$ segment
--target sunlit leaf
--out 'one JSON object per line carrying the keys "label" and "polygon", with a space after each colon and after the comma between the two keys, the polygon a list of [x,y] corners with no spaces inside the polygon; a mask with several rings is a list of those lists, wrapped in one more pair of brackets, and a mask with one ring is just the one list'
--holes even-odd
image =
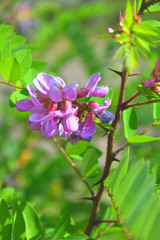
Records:
{"label": "sunlit leaf", "polygon": [[156,141],[160,140],[160,138],[150,137],[152,136],[140,135],[135,135],[133,136],[132,136],[127,139],[129,141],[127,142],[134,143],[143,143]]}
{"label": "sunlit leaf", "polygon": [[123,116],[124,130],[125,137],[127,138],[135,134],[136,134],[137,130],[137,116],[134,108],[129,108],[123,112]]}
{"label": "sunlit leaf", "polygon": [[18,61],[15,57],[9,57],[10,58],[6,58],[4,61],[0,62],[0,73],[4,79],[8,82],[15,82],[21,80],[22,74],[22,69]]}
{"label": "sunlit leaf", "polygon": [[2,240],[6,239],[6,240],[11,238],[11,234],[12,222],[8,207],[5,201],[3,200],[1,200],[0,205],[0,240]]}

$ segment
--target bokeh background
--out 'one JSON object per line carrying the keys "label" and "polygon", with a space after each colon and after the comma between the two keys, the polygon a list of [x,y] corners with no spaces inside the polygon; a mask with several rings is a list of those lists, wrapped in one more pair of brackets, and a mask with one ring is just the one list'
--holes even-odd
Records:
{"label": "bokeh background", "polygon": [[[31,0],[33,1],[0,0],[0,23],[11,24],[14,26],[16,32],[26,37],[36,59],[43,61],[42,65],[45,67],[45,71],[55,73],[61,77],[68,84],[76,82],[81,88],[85,85],[90,75],[97,72],[101,72],[102,76],[101,84],[106,84],[113,89],[113,98],[112,105],[109,110],[114,112],[116,106],[119,90],[120,78],[106,68],[110,67],[117,70],[121,70],[122,64],[121,60],[113,60],[117,47],[112,39],[98,39],[98,37],[106,32],[108,27],[116,28],[120,12],[124,13],[126,0],[116,0],[112,1],[106,0],[65,0],[49,1]],[[48,227],[54,225],[62,209],[67,208],[82,230],[85,221],[88,217],[88,210],[92,204],[79,199],[87,195],[86,191],[73,171],[62,155],[58,152],[52,141],[41,137],[40,134],[31,130],[26,123],[27,114],[20,113],[14,108],[9,107],[9,98],[13,90],[11,88],[1,84],[0,87],[0,176],[2,188],[8,187],[12,187],[16,189],[16,198],[25,200],[31,202],[39,214],[42,220]],[[148,58],[140,58],[140,67],[135,71],[145,75],[129,78],[126,91],[126,97],[131,96],[136,90],[137,85],[143,80],[149,80],[151,72],[160,53],[160,46],[157,50],[152,48]],[[141,157],[151,162],[151,171],[155,171],[157,178],[157,183],[160,183],[160,179],[159,175],[160,169],[160,142],[149,144],[131,145],[131,154],[135,153],[137,158]],[[152,106],[145,106],[136,109],[138,118],[139,131],[150,125],[153,121]],[[90,144],[101,150],[99,161],[100,168],[103,167],[106,150],[107,138],[101,129],[97,129],[97,134]],[[116,137],[115,150],[125,143],[123,131],[123,125],[121,121]],[[159,136],[159,128],[155,127],[149,134],[154,134],[154,136]],[[81,164],[80,160],[74,160],[79,168]],[[65,147],[66,141],[60,140],[62,145]],[[142,96],[138,101],[145,100]],[[143,18],[148,18],[146,13]],[[159,18],[158,14],[154,17]]]}

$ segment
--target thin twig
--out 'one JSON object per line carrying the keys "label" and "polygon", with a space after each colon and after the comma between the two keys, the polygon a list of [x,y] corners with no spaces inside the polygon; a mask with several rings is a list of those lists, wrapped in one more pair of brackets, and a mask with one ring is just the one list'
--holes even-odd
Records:
{"label": "thin twig", "polygon": [[148,7],[155,4],[156,3],[160,2],[160,0],[151,0],[145,3],[145,0],[143,0],[142,4],[138,13],[138,15],[144,14],[143,13],[145,9],[146,11]]}
{"label": "thin twig", "polygon": [[[144,134],[148,131],[155,126],[157,125],[153,123],[146,128],[137,134],[138,135],[143,135]],[[115,156],[121,151],[125,149],[123,148],[126,148],[130,143],[127,141],[126,143],[122,145],[119,149],[114,152],[114,156]],[[158,122],[160,120],[159,118]]]}
{"label": "thin twig", "polygon": [[15,88],[22,89],[26,89],[24,87],[15,85],[16,84],[6,82],[2,80],[0,80],[0,83],[10,86]]}
{"label": "thin twig", "polygon": [[156,100],[151,100],[144,102],[139,102],[132,104],[127,105],[124,110],[130,108],[131,107],[135,107],[144,105],[149,104],[160,102],[160,99],[154,99]]}
{"label": "thin twig", "polygon": [[118,221],[122,228],[124,233],[125,233],[126,236],[128,240],[134,240],[133,236],[130,235],[129,231],[126,227],[123,220],[122,219],[122,215],[117,206],[114,199],[113,200],[113,195],[109,193],[109,190],[106,186],[105,189],[107,191],[108,195],[110,198],[114,208],[117,214]]}
{"label": "thin twig", "polygon": [[138,92],[132,95],[132,96],[122,103],[124,106],[127,106],[129,102],[130,103],[131,102],[139,96],[141,94]]}
{"label": "thin twig", "polygon": [[74,162],[72,162],[71,158],[69,156],[59,143],[57,142],[56,138],[52,138],[52,140],[61,152],[65,157],[69,163],[72,167],[83,182],[86,186],[90,193],[92,197],[94,197],[94,193],[88,183],[86,179],[86,178],[83,177],[80,172],[77,168]]}

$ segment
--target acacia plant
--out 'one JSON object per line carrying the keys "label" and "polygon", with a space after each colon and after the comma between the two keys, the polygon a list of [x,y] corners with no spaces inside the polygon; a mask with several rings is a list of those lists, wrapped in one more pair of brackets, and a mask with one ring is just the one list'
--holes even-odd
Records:
{"label": "acacia plant", "polygon": [[[113,98],[112,89],[105,85],[98,85],[102,75],[98,72],[91,75],[83,88],[78,88],[78,84],[73,82],[68,85],[57,75],[43,71],[42,61],[33,59],[30,48],[24,42],[24,38],[17,35],[13,32],[13,27],[5,24],[0,26],[0,73],[2,77],[0,83],[8,85],[15,90],[10,97],[10,107],[15,107],[15,111],[24,112],[29,112],[26,122],[32,129],[40,132],[40,137],[50,138],[73,169],[88,191],[88,195],[82,196],[82,201],[89,201],[92,208],[88,210],[84,232],[75,225],[73,229],[73,220],[67,211],[63,211],[57,223],[49,234],[45,225],[42,227],[43,220],[39,219],[38,215],[28,202],[13,198],[13,188],[1,188],[0,217],[0,239],[5,240],[29,240],[46,239],[57,240],[64,239],[69,240],[102,239],[158,240],[160,233],[160,215],[159,186],[156,182],[155,173],[150,171],[149,163],[141,158],[129,157],[129,145],[158,141],[159,137],[146,135],[151,128],[160,125],[159,103],[160,99],[160,56],[156,60],[154,68],[150,70],[150,79],[141,79],[141,73],[145,76],[145,72],[135,72],[139,65],[139,58],[141,54],[146,57],[151,56],[153,47],[158,48],[160,33],[159,29],[160,25],[159,20],[153,20],[153,13],[160,11],[160,0],[134,0],[133,5],[127,0],[125,13],[120,13],[119,21],[114,30],[108,26],[107,32],[99,38],[110,37],[118,47],[115,58],[120,58],[122,63],[122,71],[108,68],[120,77],[120,82],[117,106],[112,106],[112,111],[108,110]],[[90,147],[97,128],[101,128],[107,140],[105,164],[103,170],[98,167],[98,158],[99,152],[97,148]],[[137,107],[143,109],[143,105],[153,105],[153,120],[150,125],[140,130],[138,128],[136,111]],[[115,149],[116,134],[117,128],[121,119],[123,119],[125,142],[120,148]],[[126,87],[130,78],[135,77],[139,78],[138,90],[126,99]],[[102,196],[105,191],[108,195],[109,201],[100,213],[102,202]],[[143,13],[152,14],[152,20],[143,21]],[[82,160],[81,170],[77,167],[75,159]],[[60,137],[66,142],[66,148],[62,147],[59,141]],[[118,153],[125,151],[119,160]]]}

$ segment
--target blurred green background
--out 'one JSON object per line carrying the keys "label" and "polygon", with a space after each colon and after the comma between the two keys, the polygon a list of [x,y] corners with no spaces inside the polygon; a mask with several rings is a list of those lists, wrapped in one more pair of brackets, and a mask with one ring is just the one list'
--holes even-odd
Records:
{"label": "blurred green background", "polygon": [[[120,60],[114,60],[113,57],[117,47],[112,39],[98,39],[98,37],[106,32],[108,27],[116,28],[120,11],[124,13],[126,0],[121,1],[117,0],[112,1],[106,0],[69,0],[45,1],[35,0],[29,1],[1,0],[0,5],[0,22],[14,25],[16,32],[25,36],[29,45],[34,53],[35,58],[47,62],[46,71],[55,73],[61,77],[68,84],[76,82],[81,88],[85,85],[90,75],[96,72],[101,72],[102,76],[101,84],[106,84],[113,89],[113,98],[112,105],[109,110],[114,112],[116,107],[119,90],[120,78],[105,67],[110,67],[114,69],[121,70],[122,64]],[[41,137],[40,134],[31,130],[26,123],[27,114],[20,113],[15,109],[9,107],[8,103],[12,88],[0,85],[0,175],[2,188],[8,187],[12,187],[16,189],[16,198],[25,200],[31,202],[39,214],[42,220],[48,227],[55,224],[60,213],[63,208],[67,208],[82,230],[85,228],[84,223],[88,217],[88,211],[91,207],[91,203],[79,199],[88,195],[82,184],[62,155],[57,150],[52,141]],[[129,78],[126,91],[126,97],[131,96],[136,90],[137,84],[141,83],[142,79],[149,80],[151,72],[159,55],[160,48],[158,45],[158,49],[152,49],[148,59],[141,58],[140,62],[140,66],[137,72],[145,75]],[[144,157],[144,160],[151,160],[151,171],[155,171],[157,178],[157,183],[160,183],[160,179],[159,175],[160,169],[159,157],[160,159],[159,143],[131,145],[131,152],[136,154],[137,158]],[[140,130],[153,123],[152,105],[136,108]],[[97,129],[97,134],[90,144],[95,146],[102,151],[99,161],[100,168],[103,167],[106,149],[107,139],[102,130]],[[125,142],[123,131],[123,125],[121,121],[116,137],[115,150]],[[159,128],[155,127],[149,134],[154,134],[154,136],[159,136]],[[81,164],[79,160],[74,160],[79,168]],[[60,139],[63,146],[67,143]],[[142,17],[147,20],[147,14]],[[139,100],[145,100],[142,96]],[[106,195],[103,202],[105,203]]]}

